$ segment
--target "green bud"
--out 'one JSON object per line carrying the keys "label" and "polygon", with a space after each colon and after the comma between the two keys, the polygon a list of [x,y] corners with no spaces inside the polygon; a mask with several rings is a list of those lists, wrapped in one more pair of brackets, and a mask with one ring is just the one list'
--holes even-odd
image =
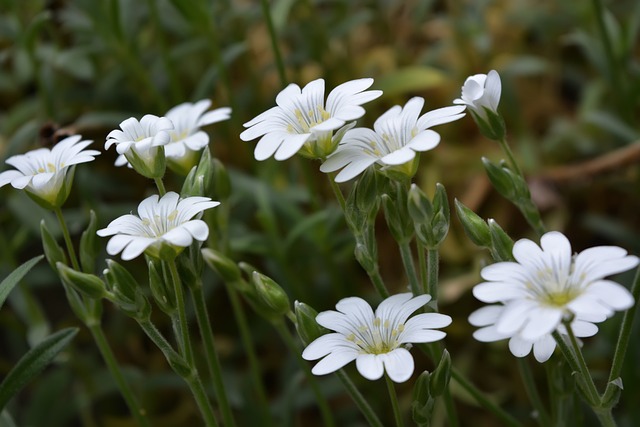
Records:
{"label": "green bud", "polygon": [[378,255],[377,248],[377,243],[373,226],[371,226],[362,234],[355,234],[356,245],[354,251],[355,258],[362,267],[368,272],[373,272],[377,267],[377,259]]}
{"label": "green bud", "polygon": [[[241,272],[238,266],[234,261],[227,257],[222,253],[213,249],[207,248],[200,250],[205,261],[209,266],[212,269],[227,283],[235,282],[241,278]],[[253,268],[252,272],[256,270]]]}
{"label": "green bud", "polygon": [[430,425],[435,403],[435,399],[430,394],[430,380],[431,374],[424,370],[418,377],[414,386],[413,393],[413,400],[411,406],[413,421],[420,427]]}
{"label": "green bud", "polygon": [[432,203],[425,193],[416,185],[412,183],[408,196],[408,211],[414,226],[417,239],[425,246],[430,249],[436,249],[442,242],[449,231],[450,214],[447,196],[445,188],[440,184],[436,184],[436,192]]}
{"label": "green bud", "polygon": [[152,179],[161,178],[164,176],[166,168],[166,160],[163,146],[150,147],[143,157],[136,150],[133,146],[124,154],[126,158],[136,172],[147,178]]}
{"label": "green bud", "polygon": [[176,267],[183,284],[190,288],[194,289],[201,286],[200,278],[201,276],[196,272],[195,267],[190,257],[185,256],[181,256],[176,259]]}
{"label": "green bud", "polygon": [[290,311],[290,302],[288,296],[284,291],[277,283],[267,276],[254,271],[252,275],[252,282],[256,289],[257,293],[271,310],[278,315],[284,315]]}
{"label": "green bud", "polygon": [[493,256],[496,261],[513,261],[514,259],[512,254],[514,242],[495,220],[489,218],[488,223],[491,239],[491,243],[490,248]]}
{"label": "green bud", "polygon": [[210,191],[206,185],[207,181],[205,177],[205,188],[206,194],[212,194],[216,200],[223,200],[227,199],[231,193],[231,183],[229,175],[223,163],[218,158],[212,158],[211,165],[213,180],[213,186]]}
{"label": "green bud", "polygon": [[451,375],[451,359],[448,351],[445,349],[438,365],[431,375],[431,379],[429,385],[429,389],[432,396],[437,397],[442,395],[446,390],[448,386]]}
{"label": "green bud", "polygon": [[67,259],[66,255],[64,251],[53,236],[46,225],[44,218],[40,223],[42,243],[44,249],[44,253],[46,258],[52,269],[56,270],[56,264],[58,263],[67,264]]}
{"label": "green bud", "polygon": [[351,230],[355,232],[361,232],[375,221],[379,208],[378,185],[377,175],[373,169],[369,167],[360,177],[352,187],[351,191],[346,201],[345,212],[345,218]]}
{"label": "green bud", "polygon": [[408,211],[415,225],[416,224],[425,224],[430,223],[434,213],[434,209],[427,195],[415,184],[412,183],[408,194]]}
{"label": "green bud", "polygon": [[152,296],[162,311],[167,314],[172,315],[177,310],[177,303],[175,297],[175,293],[172,289],[168,289],[166,285],[169,281],[165,279],[165,275],[163,274],[161,262],[157,260],[149,260],[148,264],[149,276],[149,283]]}
{"label": "green bud", "polygon": [[184,181],[180,194],[181,198],[196,196],[204,196],[204,182],[202,179],[198,180],[196,178],[196,173],[197,167],[194,165],[187,175]]}
{"label": "green bud", "polygon": [[294,304],[294,308],[296,319],[296,329],[303,343],[307,345],[323,334],[325,330],[316,321],[317,311],[307,304],[295,300]]}
{"label": "green bud", "polygon": [[136,280],[127,269],[112,259],[108,259],[106,260],[108,268],[105,271],[105,277],[116,299],[126,303],[135,304],[138,285]]}
{"label": "green bud", "polygon": [[411,240],[414,233],[414,227],[409,215],[407,208],[408,203],[407,198],[407,192],[396,189],[393,193],[393,197],[387,194],[383,194],[381,198],[386,221],[389,229],[392,235],[397,242],[403,243]]}
{"label": "green bud", "polygon": [[484,220],[459,201],[456,198],[454,202],[457,215],[464,228],[465,233],[474,244],[483,247],[491,247],[491,237],[488,225]]}
{"label": "green bud", "polygon": [[482,161],[488,176],[495,189],[504,197],[511,201],[515,201],[517,199],[517,195],[516,185],[517,175],[513,174],[508,168],[496,165],[486,158],[482,157]]}
{"label": "green bud", "polygon": [[65,282],[65,284],[76,290],[89,298],[98,299],[105,297],[107,294],[104,282],[96,276],[92,274],[78,272],[68,267],[59,261],[56,265],[57,270],[61,279]]}
{"label": "green bud", "polygon": [[90,212],[90,220],[86,229],[82,234],[80,242],[80,252],[79,250],[80,263],[84,272],[89,273],[94,271],[96,258],[100,247],[96,232],[98,228],[97,223],[96,213],[92,210]]}

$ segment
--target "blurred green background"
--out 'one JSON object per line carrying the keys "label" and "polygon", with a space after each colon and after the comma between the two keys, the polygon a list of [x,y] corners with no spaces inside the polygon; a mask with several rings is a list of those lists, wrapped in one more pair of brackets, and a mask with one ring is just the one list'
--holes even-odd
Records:
{"label": "blurred green background", "polygon": [[[634,0],[598,1],[510,0],[407,0],[273,0],[269,5],[288,80],[302,85],[323,76],[328,90],[345,81],[370,76],[385,95],[368,104],[359,125],[370,126],[380,113],[417,95],[426,98],[426,110],[451,105],[467,76],[496,69],[503,79],[501,109],[507,124],[510,143],[523,168],[548,228],[566,232],[577,251],[599,244],[616,244],[640,253],[640,176],[637,164],[640,159],[640,3]],[[52,144],[68,134],[81,134],[102,151],[106,134],[127,117],[163,113],[178,103],[210,98],[214,107],[232,106],[232,120],[209,126],[212,153],[230,170],[232,182],[230,240],[234,260],[248,261],[279,282],[293,299],[307,302],[319,311],[333,308],[339,298],[358,294],[378,304],[365,275],[353,258],[353,241],[318,164],[299,158],[280,163],[272,160],[258,163],[252,157],[254,143],[239,141],[242,124],[274,104],[275,96],[282,88],[261,3],[255,0],[51,0],[0,0],[0,159]],[[452,217],[452,228],[441,252],[441,311],[455,318],[445,341],[455,365],[508,411],[529,425],[531,410],[513,358],[504,343],[484,344],[474,341],[466,318],[478,305],[469,292],[490,258],[467,240],[457,219]],[[86,330],[82,330],[67,352],[8,406],[19,426],[125,426],[133,424]],[[484,218],[494,218],[515,239],[534,236],[518,211],[491,189],[479,158],[501,159],[500,147],[482,137],[470,117],[438,128],[443,138],[439,147],[423,155],[416,182],[431,195],[437,182],[444,184],[451,199],[457,198]],[[199,425],[197,407],[181,380],[170,371],[163,358],[131,320],[106,304],[103,328],[156,426]],[[0,313],[0,378],[24,352],[48,332],[79,323],[69,310],[58,280],[45,262],[37,265]],[[127,168],[115,169],[113,149],[89,165],[79,165],[65,214],[75,238],[87,226],[89,209],[95,209],[101,226],[129,211],[153,191],[153,184]],[[249,315],[276,426],[321,424],[311,392],[295,360],[270,325],[250,311]],[[216,277],[208,273],[205,283],[226,381],[240,426],[262,425],[254,401],[245,358],[224,290]],[[41,217],[55,230],[55,218],[8,185],[0,190],[0,277],[42,251],[39,234]],[[625,390],[615,415],[621,425],[640,425],[640,342],[632,339],[623,376]],[[603,324],[599,336],[585,340],[586,356],[598,379],[606,378],[621,315]],[[407,288],[397,249],[381,216],[378,228],[381,273],[395,293]],[[364,426],[364,421],[334,377],[320,379],[340,426]],[[498,422],[453,385],[461,425],[492,426]],[[383,383],[357,379],[357,383],[387,423],[393,419]],[[405,411],[411,403],[411,381],[398,388]],[[545,367],[531,361],[544,396],[546,388]],[[418,371],[434,367],[424,355],[414,351]],[[180,190],[182,177],[168,174],[167,189]],[[145,283],[144,264],[138,260],[127,263]],[[594,423],[587,410],[575,425]],[[438,411],[433,425],[444,425],[444,411]],[[159,328],[171,329],[162,316],[157,316]],[[627,285],[631,279],[628,273],[618,279]]]}

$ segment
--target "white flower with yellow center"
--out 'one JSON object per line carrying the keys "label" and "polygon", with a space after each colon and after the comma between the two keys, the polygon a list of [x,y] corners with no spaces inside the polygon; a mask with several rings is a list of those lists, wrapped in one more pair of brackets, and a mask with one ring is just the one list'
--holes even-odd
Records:
{"label": "white flower with yellow center", "polygon": [[416,158],[416,153],[434,149],[440,143],[440,134],[428,128],[438,125],[454,121],[464,116],[464,106],[454,106],[437,109],[420,116],[424,103],[424,98],[414,97],[407,102],[404,107],[394,106],[378,118],[374,124],[374,130],[366,128],[356,128],[347,131],[341,141],[336,151],[321,165],[320,170],[327,173],[342,169],[335,178],[335,182],[345,182],[355,177],[374,164],[380,165],[385,170],[394,169],[406,176],[412,177],[418,164],[412,161]]}
{"label": "white flower with yellow center", "polygon": [[346,124],[363,116],[365,112],[361,105],[377,98],[383,93],[378,90],[365,91],[374,83],[372,78],[363,78],[341,84],[330,92],[325,103],[324,95],[325,83],[323,79],[318,79],[308,83],[302,90],[297,84],[290,84],[276,96],[276,105],[243,125],[247,128],[239,137],[245,142],[261,137],[254,151],[255,159],[261,161],[272,156],[279,161],[288,159],[299,152],[307,157],[324,158],[334,150]]}
{"label": "white flower with yellow center", "polygon": [[174,192],[168,192],[161,198],[156,195],[152,195],[141,202],[138,207],[138,215],[128,214],[115,219],[106,228],[96,231],[99,236],[113,236],[109,241],[106,248],[109,255],[115,255],[122,252],[121,256],[122,260],[132,260],[144,252],[153,257],[165,259],[171,259],[181,252],[184,248],[190,246],[194,240],[205,241],[209,232],[207,224],[201,220],[192,218],[207,209],[219,206],[218,202],[206,197],[190,197],[180,200],[178,194]]}
{"label": "white flower with yellow center", "polygon": [[355,359],[356,366],[361,375],[370,380],[380,379],[385,372],[395,382],[400,383],[409,379],[414,371],[414,361],[408,350],[410,343],[423,343],[432,342],[442,339],[446,333],[432,329],[448,326],[451,322],[451,317],[436,313],[421,313],[409,319],[410,315],[432,299],[429,295],[412,296],[411,292],[392,296],[382,301],[374,313],[370,305],[361,298],[353,297],[342,299],[336,305],[337,311],[327,311],[319,313],[316,318],[317,324],[336,332],[321,336],[308,345],[303,352],[302,357],[307,360],[322,359],[313,367],[312,372],[316,375],[324,375],[340,369]]}
{"label": "white flower with yellow center", "polygon": [[145,177],[158,178],[163,176],[165,168],[165,156],[163,150],[159,148],[169,143],[171,139],[169,131],[173,130],[174,126],[168,118],[148,114],[142,117],[140,121],[132,117],[121,122],[120,129],[113,130],[106,137],[105,150],[116,144],[116,152],[120,155],[115,163],[117,167],[128,164]]}
{"label": "white flower with yellow center", "polygon": [[16,168],[16,170],[9,170],[0,174],[0,187],[10,183],[15,189],[23,189],[39,204],[49,209],[59,207],[63,204],[69,194],[74,173],[74,165],[93,161],[100,152],[95,150],[84,150],[94,141],[82,140],[80,135],[75,135],[66,138],[57,143],[52,149],[44,148],[33,150],[25,154],[13,156],[7,159],[6,163]]}
{"label": "white flower with yellow center", "polygon": [[499,262],[483,268],[481,275],[487,281],[474,286],[473,295],[485,303],[501,303],[503,306],[491,306],[475,312],[469,320],[476,326],[488,327],[484,341],[492,341],[505,338],[515,339],[512,350],[515,354],[531,348],[536,343],[546,340],[547,350],[540,353],[548,353],[550,334],[556,331],[564,333],[562,321],[573,319],[572,329],[577,336],[591,336],[598,330],[593,323],[599,323],[610,317],[617,311],[625,310],[633,306],[634,302],[632,295],[625,287],[604,277],[626,271],[638,265],[639,259],[621,248],[613,246],[593,247],[573,256],[570,243],[561,232],[549,232],[541,237],[541,247],[526,238],[515,243],[512,254],[517,262]]}

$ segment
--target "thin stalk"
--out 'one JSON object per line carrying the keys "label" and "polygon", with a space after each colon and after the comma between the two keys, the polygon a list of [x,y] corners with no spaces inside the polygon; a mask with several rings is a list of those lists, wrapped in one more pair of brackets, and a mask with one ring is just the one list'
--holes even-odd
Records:
{"label": "thin stalk", "polygon": [[398,242],[398,244],[404,268],[409,280],[411,290],[414,296],[420,295],[423,293],[419,282],[417,277],[413,260],[413,255],[410,246],[409,242]]}
{"label": "thin stalk", "polygon": [[371,271],[366,271],[375,288],[379,296],[384,299],[388,298],[390,295],[388,291],[380,274],[377,264],[376,267]]}
{"label": "thin stalk", "polygon": [[355,403],[371,427],[384,427],[367,401],[358,390],[344,370],[341,369],[336,372],[336,374]]}
{"label": "thin stalk", "polygon": [[163,182],[162,178],[154,178],[154,180],[159,192],[159,194],[161,197],[165,195],[166,193],[166,189]]}
{"label": "thin stalk", "polygon": [[550,417],[542,401],[534,380],[529,364],[525,358],[517,358],[519,370],[527,393],[532,404],[537,412],[537,418],[538,424],[542,427],[546,427],[551,425]]}
{"label": "thin stalk", "polygon": [[443,400],[444,398],[445,408],[449,424],[450,427],[458,427],[459,425],[457,414],[451,393],[449,388],[444,390]]}
{"label": "thin stalk", "polygon": [[180,333],[179,340],[181,347],[181,351],[190,366],[194,366],[194,358],[192,345],[189,335],[189,331],[186,313],[186,310],[182,285],[175,261],[176,260],[172,260],[167,263],[172,279],[177,304]]}
{"label": "thin stalk", "polygon": [[202,286],[201,280],[196,286],[190,288],[195,308],[197,320],[200,330],[205,349],[209,369],[224,422],[227,427],[232,427],[236,425],[226,392],[222,377],[222,371],[217,352],[215,347],[215,343]]}
{"label": "thin stalk", "polygon": [[147,413],[145,409],[141,407],[125,379],[122,373],[115,357],[110,347],[99,322],[91,325],[87,325],[109,370],[117,385],[120,392],[137,424],[140,426],[150,427],[151,425],[147,417]]}
{"label": "thin stalk", "polygon": [[514,427],[521,427],[521,423],[510,415],[500,407],[485,397],[483,393],[472,384],[456,369],[452,368],[451,374],[452,378],[476,400],[479,404],[502,420],[504,425]]}
{"label": "thin stalk", "polygon": [[285,69],[280,50],[277,40],[277,37],[270,10],[267,0],[261,0],[262,9],[269,33],[272,48],[280,80],[282,87],[287,86],[287,81]]}
{"label": "thin stalk", "polygon": [[70,234],[62,213],[61,208],[57,207],[54,210],[56,216],[59,222],[63,235],[67,249],[73,268],[77,271],[81,271],[74,247],[71,239]]}
{"label": "thin stalk", "polygon": [[346,206],[346,202],[343,194],[338,184],[334,181],[334,177],[333,174],[328,175],[328,176],[331,187],[340,205],[343,212],[345,212]]}
{"label": "thin stalk", "polygon": [[[426,292],[432,297],[433,305],[434,303],[437,310],[438,288],[439,262],[439,253],[437,249],[427,249],[427,288]],[[423,252],[420,248],[418,249]]]}
{"label": "thin stalk", "polygon": [[253,386],[258,398],[258,402],[264,417],[262,420],[265,426],[272,426],[273,422],[261,374],[260,367],[251,335],[250,328],[239,298],[236,291],[233,287],[233,284],[227,284],[225,281],[225,284],[234,315],[240,334],[241,339],[249,365],[250,374],[252,378]]}
{"label": "thin stalk", "polygon": [[418,243],[418,256],[419,264],[420,280],[422,287],[424,293],[428,293],[429,288],[428,281],[428,270],[426,258],[426,248],[422,244]]}
{"label": "thin stalk", "polygon": [[565,359],[570,366],[571,370],[576,373],[579,369],[577,358],[572,349],[568,346],[566,342],[562,337],[557,330],[552,333],[552,335],[561,351]]}
{"label": "thin stalk", "polygon": [[505,138],[502,138],[498,140],[498,141],[504,153],[506,154],[513,169],[518,175],[524,179],[524,176],[517,163],[514,156],[512,151],[509,146]]}
{"label": "thin stalk", "polygon": [[171,367],[188,385],[196,401],[207,427],[217,427],[218,425],[214,415],[213,409],[194,365],[187,362],[181,355],[176,352],[166,339],[148,319],[136,319],[138,323],[146,334],[162,352]]}
{"label": "thin stalk", "polygon": [[318,383],[305,360],[301,356],[301,352],[297,345],[295,340],[284,322],[274,322],[274,326],[282,338],[291,353],[295,355],[298,362],[305,375],[315,397],[316,403],[320,410],[323,421],[323,425],[331,427],[336,425],[335,424],[331,411],[327,402],[319,387]]}
{"label": "thin stalk", "polygon": [[384,375],[386,384],[391,402],[392,408],[394,415],[395,422],[397,427],[403,427],[404,425],[402,418],[402,415],[400,411],[396,392],[392,381],[386,373]]}
{"label": "thin stalk", "polygon": [[590,396],[590,405],[593,407],[596,403],[600,402],[600,397],[581,350],[572,329],[570,321],[565,321],[564,324],[566,328],[574,354],[575,354],[578,365],[578,372],[581,374],[585,381],[584,382],[587,388],[585,391]]}
{"label": "thin stalk", "polygon": [[628,347],[635,316],[639,305],[637,302],[640,297],[640,267],[636,273],[633,284],[631,289],[631,293],[636,304],[631,308],[625,312],[616,346],[610,374],[608,379],[608,383],[603,396],[603,402],[607,402],[618,386],[612,382],[620,377],[621,372],[626,353]]}

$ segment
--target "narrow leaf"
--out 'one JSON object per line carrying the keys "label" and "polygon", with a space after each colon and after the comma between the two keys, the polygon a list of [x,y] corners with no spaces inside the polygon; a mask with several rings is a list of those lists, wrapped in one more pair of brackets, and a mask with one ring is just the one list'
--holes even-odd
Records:
{"label": "narrow leaf", "polygon": [[51,335],[30,350],[22,357],[5,378],[0,385],[0,410],[2,410],[12,397],[16,395],[25,385],[42,371],[53,359],[71,340],[78,333],[78,328],[66,328]]}
{"label": "narrow leaf", "polygon": [[11,291],[30,270],[36,264],[45,256],[41,255],[31,259],[23,264],[6,277],[0,284],[0,309]]}

